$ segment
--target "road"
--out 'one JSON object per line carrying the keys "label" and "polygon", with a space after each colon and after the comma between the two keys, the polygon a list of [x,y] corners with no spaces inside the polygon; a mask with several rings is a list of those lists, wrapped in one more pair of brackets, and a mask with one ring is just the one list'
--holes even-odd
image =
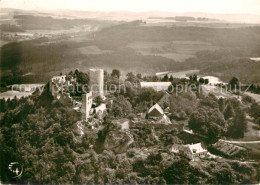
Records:
{"label": "road", "polygon": [[221,141],[234,144],[255,144],[260,143],[260,141],[236,141],[224,140],[220,139],[220,141]]}

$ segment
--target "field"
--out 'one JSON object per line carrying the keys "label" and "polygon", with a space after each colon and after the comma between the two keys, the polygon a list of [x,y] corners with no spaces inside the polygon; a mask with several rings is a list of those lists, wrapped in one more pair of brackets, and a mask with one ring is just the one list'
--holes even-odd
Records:
{"label": "field", "polygon": [[247,132],[245,134],[244,138],[241,140],[247,141],[251,141],[249,140],[254,141],[259,140],[260,142],[260,130],[256,130],[255,128],[252,128],[258,126],[250,121],[248,121]]}
{"label": "field", "polygon": [[78,48],[80,52],[81,53],[86,55],[91,54],[93,54],[97,55],[98,54],[110,53],[113,51],[107,50],[102,50],[100,49],[96,46],[88,46],[84,47]]}
{"label": "field", "polygon": [[10,98],[11,99],[12,99],[16,96],[19,100],[19,98],[28,96],[32,94],[31,92],[27,92],[13,91],[5,91],[7,92],[0,93],[0,99],[6,99],[6,100]]}
{"label": "field", "polygon": [[243,97],[235,95],[222,88],[216,86],[210,85],[203,85],[201,86],[202,88],[203,93],[208,94],[210,93],[216,96],[216,97],[231,98],[236,98],[240,99]]}
{"label": "field", "polygon": [[251,93],[249,92],[245,92],[245,94],[253,98],[253,100],[254,98],[256,102],[259,103],[260,103],[260,95],[258,94]]}
{"label": "field", "polygon": [[2,40],[0,40],[0,47],[1,47],[9,42]]}
{"label": "field", "polygon": [[141,42],[138,41],[130,43],[127,46],[144,55],[151,55],[160,56],[171,59],[178,62],[182,62],[191,57],[195,56],[196,52],[205,50],[209,50],[212,51],[218,49],[218,47],[206,42],[194,41],[180,41],[160,42]]}

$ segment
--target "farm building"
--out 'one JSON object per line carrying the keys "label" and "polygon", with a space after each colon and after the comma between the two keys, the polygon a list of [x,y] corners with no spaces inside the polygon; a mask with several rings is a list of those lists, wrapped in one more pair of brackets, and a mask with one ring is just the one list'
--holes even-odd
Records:
{"label": "farm building", "polygon": [[171,82],[140,82],[141,88],[152,88],[156,91],[168,90],[168,88],[171,84]]}

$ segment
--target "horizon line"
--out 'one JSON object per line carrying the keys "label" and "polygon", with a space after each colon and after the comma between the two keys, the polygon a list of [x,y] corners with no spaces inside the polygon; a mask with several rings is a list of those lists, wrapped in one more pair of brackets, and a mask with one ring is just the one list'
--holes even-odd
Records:
{"label": "horizon line", "polygon": [[259,14],[249,13],[226,13],[220,12],[222,13],[212,12],[194,11],[178,12],[166,11],[160,10],[142,11],[124,10],[113,10],[109,11],[101,10],[90,10],[72,9],[36,9],[30,9],[6,7],[2,8],[2,6],[0,9],[10,9],[15,10],[32,11],[70,11],[87,12],[95,12],[112,13],[118,13],[122,12],[134,13],[138,14],[139,13],[163,13],[180,14],[198,13],[204,14],[202,13],[207,14],[224,15],[245,15],[260,16],[260,12]]}

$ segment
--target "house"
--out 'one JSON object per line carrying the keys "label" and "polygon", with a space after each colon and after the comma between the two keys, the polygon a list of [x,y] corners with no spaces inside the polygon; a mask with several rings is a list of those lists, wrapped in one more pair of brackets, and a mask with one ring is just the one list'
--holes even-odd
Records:
{"label": "house", "polygon": [[163,109],[156,103],[156,104],[151,107],[148,112],[148,118],[151,119],[149,118],[153,119],[153,118],[157,119],[157,118],[162,116],[164,113]]}
{"label": "house", "polygon": [[122,130],[129,130],[129,120],[124,118],[123,119],[113,120],[112,123],[114,124]]}
{"label": "house", "polygon": [[157,123],[166,124],[171,124],[171,122],[169,118],[164,114],[163,115],[157,122]]}
{"label": "house", "polygon": [[66,82],[66,75],[63,75],[59,76],[54,76],[51,78],[51,82],[56,83],[62,84]]}
{"label": "house", "polygon": [[96,107],[95,108],[95,112],[98,113],[99,112],[104,113],[106,109],[106,104],[102,103],[98,106]]}
{"label": "house", "polygon": [[157,121],[157,123],[167,124],[171,124],[171,122],[169,118],[165,115],[163,109],[156,103],[155,105],[150,108],[147,114],[148,119],[152,119]]}
{"label": "house", "polygon": [[101,118],[106,111],[106,104],[103,103],[99,105],[100,106],[95,107],[94,111],[99,118]]}
{"label": "house", "polygon": [[141,88],[152,88],[156,91],[168,90],[168,89],[171,84],[171,82],[140,82]]}
{"label": "house", "polygon": [[207,157],[207,155],[208,151],[202,147],[201,143],[197,143],[195,144],[179,145],[175,144],[172,146],[171,151],[172,152],[177,154],[178,153],[182,153],[188,158],[192,160],[193,160],[197,158],[202,158]]}
{"label": "house", "polygon": [[174,144],[171,149],[171,153],[172,152],[176,154],[180,153],[180,151],[183,151],[184,147],[183,145],[178,144]]}

